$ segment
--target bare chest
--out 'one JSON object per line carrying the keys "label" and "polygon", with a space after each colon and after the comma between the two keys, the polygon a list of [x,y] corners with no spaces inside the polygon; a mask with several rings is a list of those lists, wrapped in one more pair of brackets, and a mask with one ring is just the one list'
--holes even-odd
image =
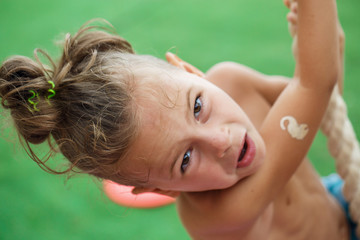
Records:
{"label": "bare chest", "polygon": [[327,192],[323,187],[316,173],[308,161],[304,159],[304,162],[293,176],[274,202],[274,211],[270,233],[271,239],[322,239],[348,239],[348,226],[343,212],[337,203]]}

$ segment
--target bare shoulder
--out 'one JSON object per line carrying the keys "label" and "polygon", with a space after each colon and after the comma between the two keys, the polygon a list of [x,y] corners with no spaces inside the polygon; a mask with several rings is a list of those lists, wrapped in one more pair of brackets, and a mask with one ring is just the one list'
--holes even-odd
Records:
{"label": "bare shoulder", "polygon": [[240,102],[244,99],[247,99],[255,94],[261,95],[268,103],[272,105],[279,95],[289,82],[289,78],[281,76],[271,76],[263,74],[247,66],[233,62],[221,62],[210,68],[206,74],[206,78],[229,94],[235,101]]}
{"label": "bare shoulder", "polygon": [[266,239],[269,232],[273,210],[272,204],[259,216],[250,219],[246,217],[251,213],[251,209],[242,209],[242,205],[233,193],[237,187],[236,188],[195,193],[185,193],[181,194],[177,201],[177,206],[180,217],[184,225],[192,238],[198,240],[198,239],[217,240],[238,239],[240,235],[242,239]]}

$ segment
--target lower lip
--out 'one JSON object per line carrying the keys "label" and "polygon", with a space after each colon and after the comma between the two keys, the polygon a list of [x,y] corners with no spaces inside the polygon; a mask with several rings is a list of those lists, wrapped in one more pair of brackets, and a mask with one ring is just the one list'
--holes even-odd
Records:
{"label": "lower lip", "polygon": [[243,168],[248,166],[252,163],[256,153],[256,148],[254,143],[250,137],[248,136],[246,136],[246,140],[248,147],[247,145],[247,150],[245,155],[241,161],[237,163],[237,168]]}

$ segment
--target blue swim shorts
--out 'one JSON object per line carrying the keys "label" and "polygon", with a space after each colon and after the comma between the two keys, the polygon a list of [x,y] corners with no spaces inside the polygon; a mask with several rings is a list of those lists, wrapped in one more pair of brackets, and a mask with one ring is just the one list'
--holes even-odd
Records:
{"label": "blue swim shorts", "polygon": [[324,177],[321,178],[323,184],[330,194],[333,195],[342,207],[345,212],[349,224],[350,230],[350,240],[358,240],[355,233],[356,226],[357,226],[351,218],[349,212],[349,208],[348,204],[345,199],[342,192],[343,182],[343,180],[337,175],[339,174],[331,174],[331,175]]}

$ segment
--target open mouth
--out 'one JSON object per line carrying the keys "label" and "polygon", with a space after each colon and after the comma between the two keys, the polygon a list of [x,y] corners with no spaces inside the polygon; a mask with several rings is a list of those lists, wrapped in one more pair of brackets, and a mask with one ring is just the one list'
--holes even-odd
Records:
{"label": "open mouth", "polygon": [[245,137],[245,142],[240,154],[239,159],[238,157],[238,162],[242,161],[246,153],[248,146],[248,145]]}
{"label": "open mouth", "polygon": [[254,159],[256,152],[255,144],[254,143],[250,137],[246,134],[245,137],[243,145],[241,151],[240,151],[237,163],[237,168],[242,168],[247,167],[251,165]]}

